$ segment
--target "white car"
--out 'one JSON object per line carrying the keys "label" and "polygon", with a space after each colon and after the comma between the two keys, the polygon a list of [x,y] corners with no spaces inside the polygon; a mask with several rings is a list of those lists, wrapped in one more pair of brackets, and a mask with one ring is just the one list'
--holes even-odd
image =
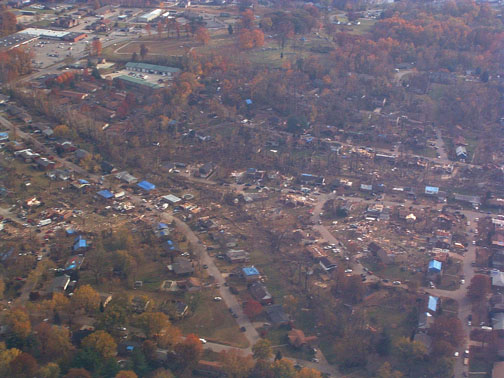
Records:
{"label": "white car", "polygon": [[354,271],[351,269],[347,269],[346,268],[345,273],[351,273]]}
{"label": "white car", "polygon": [[401,285],[401,282],[399,281],[393,281],[393,285]]}
{"label": "white car", "polygon": [[207,342],[207,340],[203,338],[199,338],[199,339],[202,344],[206,344]]}
{"label": "white car", "polygon": [[222,301],[222,298],[219,296],[217,296],[212,299],[215,301]]}

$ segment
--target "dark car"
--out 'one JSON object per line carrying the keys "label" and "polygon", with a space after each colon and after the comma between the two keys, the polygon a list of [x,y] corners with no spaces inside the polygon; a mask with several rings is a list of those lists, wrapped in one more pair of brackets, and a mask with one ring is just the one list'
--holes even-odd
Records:
{"label": "dark car", "polygon": [[240,330],[242,332],[246,332],[246,328],[245,327],[241,327]]}

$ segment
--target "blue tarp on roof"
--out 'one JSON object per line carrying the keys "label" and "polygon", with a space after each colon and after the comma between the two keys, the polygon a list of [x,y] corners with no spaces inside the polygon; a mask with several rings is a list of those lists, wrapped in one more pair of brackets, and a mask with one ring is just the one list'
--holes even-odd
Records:
{"label": "blue tarp on roof", "polygon": [[429,271],[436,271],[440,272],[442,268],[442,263],[436,260],[431,260],[429,263],[428,267]]}
{"label": "blue tarp on roof", "polygon": [[246,99],[245,101],[247,105],[251,105],[253,103],[251,99]]}
{"label": "blue tarp on roof", "polygon": [[81,184],[88,184],[90,183],[86,180],[84,179],[80,179],[77,181]]}
{"label": "blue tarp on roof", "polygon": [[96,193],[98,194],[98,195],[106,199],[109,199],[113,197],[114,196],[110,191],[106,190],[102,190]]}
{"label": "blue tarp on roof", "polygon": [[4,140],[9,138],[9,136],[8,132],[0,132],[0,140]]}
{"label": "blue tarp on roof", "polygon": [[167,240],[166,244],[168,245],[168,249],[171,250],[175,250],[175,245],[173,241],[171,240]]}
{"label": "blue tarp on roof", "polygon": [[69,235],[73,235],[75,232],[75,230],[71,228],[70,228],[66,230],[66,234]]}
{"label": "blue tarp on roof", "polygon": [[137,186],[144,190],[149,191],[155,189],[156,187],[155,185],[147,181],[141,181],[141,182],[137,184]]}
{"label": "blue tarp on roof", "polygon": [[77,236],[76,242],[73,247],[73,249],[74,251],[79,249],[81,248],[85,248],[87,247],[87,243],[85,239],[83,239],[80,235],[78,238]]}
{"label": "blue tarp on roof", "polygon": [[437,187],[430,186],[426,186],[425,189],[425,194],[438,194],[439,190],[439,188]]}
{"label": "blue tarp on roof", "polygon": [[438,301],[439,303],[439,297],[429,296],[428,300],[428,304],[427,306],[430,311],[435,312],[437,311]]}
{"label": "blue tarp on roof", "polygon": [[259,271],[253,266],[249,267],[246,267],[242,269],[243,272],[245,276],[248,276],[259,275]]}
{"label": "blue tarp on roof", "polygon": [[169,226],[164,223],[160,222],[158,225],[158,230],[167,229],[168,227]]}

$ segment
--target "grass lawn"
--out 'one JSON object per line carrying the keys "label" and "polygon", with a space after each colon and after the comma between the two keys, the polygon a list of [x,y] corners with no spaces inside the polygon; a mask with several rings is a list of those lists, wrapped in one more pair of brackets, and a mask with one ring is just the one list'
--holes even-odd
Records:
{"label": "grass lawn", "polygon": [[192,316],[174,324],[181,329],[184,334],[193,333],[210,341],[238,347],[243,348],[248,347],[249,343],[245,337],[240,331],[234,319],[223,302],[216,302],[212,300],[212,295],[202,295],[200,300]]}
{"label": "grass lawn", "polygon": [[[485,375],[485,373],[487,374],[491,374],[492,368],[492,364],[488,363],[485,361],[479,359],[473,358],[470,359],[469,367],[469,371],[472,372],[479,372],[484,373],[480,376],[484,377],[490,375]],[[476,376],[471,373],[471,377],[472,377]]]}

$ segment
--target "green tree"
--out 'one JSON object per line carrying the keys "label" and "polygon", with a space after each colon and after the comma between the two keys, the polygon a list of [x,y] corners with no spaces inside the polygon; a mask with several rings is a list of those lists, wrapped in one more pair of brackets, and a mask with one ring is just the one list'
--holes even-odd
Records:
{"label": "green tree", "polygon": [[253,345],[252,350],[253,354],[253,358],[257,360],[268,360],[272,355],[272,350],[271,341],[266,339],[260,339]]}
{"label": "green tree", "polygon": [[376,377],[379,378],[402,378],[403,374],[399,371],[396,370],[394,371],[391,366],[389,362],[384,362],[377,371],[376,373]]}

